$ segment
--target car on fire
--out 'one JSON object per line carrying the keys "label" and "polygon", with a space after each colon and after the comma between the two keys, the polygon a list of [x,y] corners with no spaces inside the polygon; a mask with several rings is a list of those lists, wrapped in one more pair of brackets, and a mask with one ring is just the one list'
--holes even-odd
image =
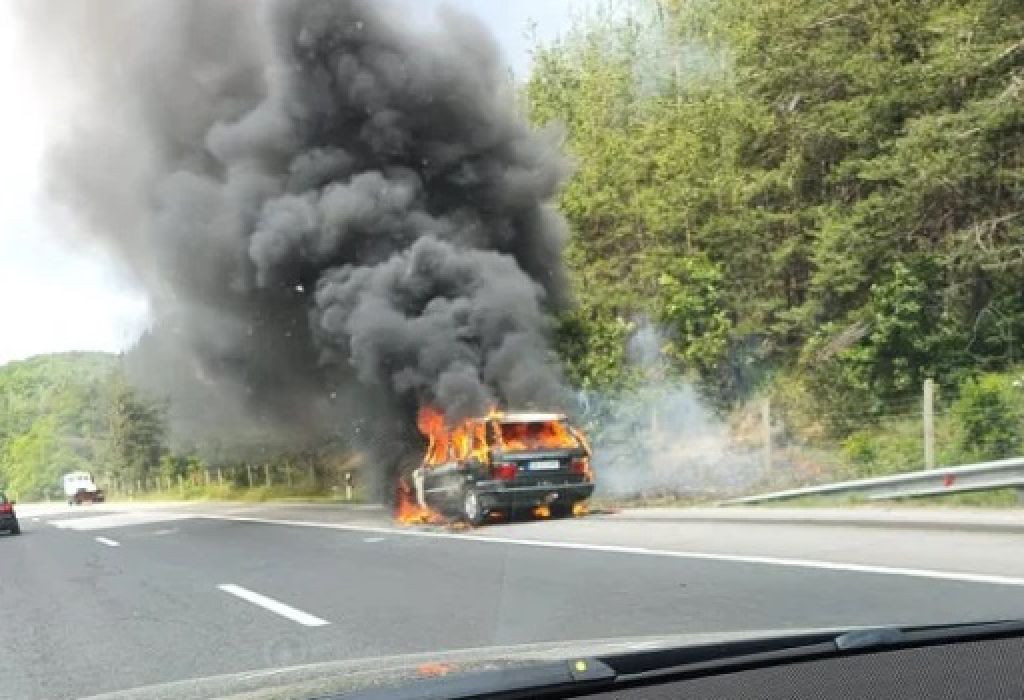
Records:
{"label": "car on fire", "polygon": [[581,432],[570,424],[565,415],[557,413],[495,412],[483,417],[466,421],[454,429],[445,428],[442,414],[434,411],[421,412],[417,425],[428,440],[428,449],[422,464],[411,473],[412,490],[420,507],[441,513],[459,516],[471,525],[478,525],[491,513],[511,514],[546,507],[551,517],[568,517],[593,494],[595,484],[590,465],[590,448]]}

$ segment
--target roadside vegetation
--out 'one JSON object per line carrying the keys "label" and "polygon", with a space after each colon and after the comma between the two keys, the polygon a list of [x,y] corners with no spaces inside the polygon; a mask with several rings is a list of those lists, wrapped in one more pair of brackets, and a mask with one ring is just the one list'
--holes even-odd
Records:
{"label": "roadside vegetation", "polygon": [[580,19],[571,33],[537,49],[524,100],[535,124],[560,124],[576,169],[559,202],[570,223],[568,258],[578,307],[561,321],[559,340],[569,376],[579,387],[626,391],[639,380],[627,349],[629,336],[648,319],[666,331],[660,353],[668,375],[697,386],[706,403],[754,444],[761,400],[771,399],[776,459],[788,468],[761,481],[770,486],[885,474],[923,467],[921,397],[925,378],[936,381],[936,463],[946,465],[1022,454],[1024,280],[1024,51],[1022,6],[995,0],[865,3],[858,0],[662,1],[619,3]]}
{"label": "roadside vegetation", "polygon": [[[658,383],[695,386],[704,406],[754,451],[759,402],[771,400],[776,459],[787,467],[756,482],[761,487],[910,471],[922,467],[921,390],[926,378],[936,381],[936,461],[940,466],[1024,454],[1024,83],[1024,5],[996,0],[864,3],[860,0],[636,0],[580,17],[572,31],[535,49],[532,70],[521,87],[521,106],[538,127],[559,129],[575,168],[557,203],[570,225],[566,260],[576,306],[556,320],[555,342],[570,384],[592,394],[623,397],[650,380],[629,353],[630,341],[646,323],[660,329]],[[351,466],[345,445],[331,444],[304,451],[254,444],[248,454],[213,444],[171,448],[161,399],[141,396],[121,379],[118,357],[73,354],[35,358],[0,368],[0,481],[26,499],[41,498],[67,469],[90,469],[122,493],[149,491],[158,496],[265,498],[280,494],[333,497]],[[271,486],[249,490],[251,467],[271,469]],[[955,496],[961,502],[1004,502],[1010,495]]]}

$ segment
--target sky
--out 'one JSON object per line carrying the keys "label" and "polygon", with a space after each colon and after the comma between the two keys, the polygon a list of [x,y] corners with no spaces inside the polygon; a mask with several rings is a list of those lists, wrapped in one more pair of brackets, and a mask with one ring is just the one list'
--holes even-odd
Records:
{"label": "sky", "polygon": [[[0,150],[6,162],[0,170],[0,364],[42,353],[77,350],[118,351],[130,345],[147,325],[148,307],[145,298],[126,271],[86,241],[69,234],[71,223],[45,197],[42,180],[42,165],[49,125],[57,118],[19,69],[18,38],[10,3],[0,2],[0,95],[9,96],[0,115]],[[541,41],[552,40],[567,29],[573,16],[601,0],[428,0],[403,0],[420,13],[443,2],[479,16],[493,31],[515,76],[527,75],[532,41],[527,30],[532,26]]]}

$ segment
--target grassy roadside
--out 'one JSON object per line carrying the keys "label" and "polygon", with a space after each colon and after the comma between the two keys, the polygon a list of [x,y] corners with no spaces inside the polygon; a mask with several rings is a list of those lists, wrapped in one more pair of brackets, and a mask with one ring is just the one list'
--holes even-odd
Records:
{"label": "grassy roadside", "polygon": [[345,499],[343,489],[336,493],[330,490],[316,489],[310,487],[277,485],[248,488],[229,485],[212,484],[207,486],[186,486],[182,489],[172,488],[167,490],[149,491],[131,496],[127,494],[111,494],[109,501],[117,502],[207,501],[234,501],[241,502],[292,501],[334,503],[350,503],[357,504],[366,502],[359,490],[355,491],[352,501]]}

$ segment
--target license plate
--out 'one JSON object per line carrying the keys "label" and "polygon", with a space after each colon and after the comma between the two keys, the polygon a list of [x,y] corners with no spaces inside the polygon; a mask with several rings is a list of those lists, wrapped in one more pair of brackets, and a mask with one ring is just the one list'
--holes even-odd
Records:
{"label": "license plate", "polygon": [[560,463],[556,460],[544,460],[542,461],[533,461],[529,463],[529,468],[532,470],[556,470],[560,468]]}

